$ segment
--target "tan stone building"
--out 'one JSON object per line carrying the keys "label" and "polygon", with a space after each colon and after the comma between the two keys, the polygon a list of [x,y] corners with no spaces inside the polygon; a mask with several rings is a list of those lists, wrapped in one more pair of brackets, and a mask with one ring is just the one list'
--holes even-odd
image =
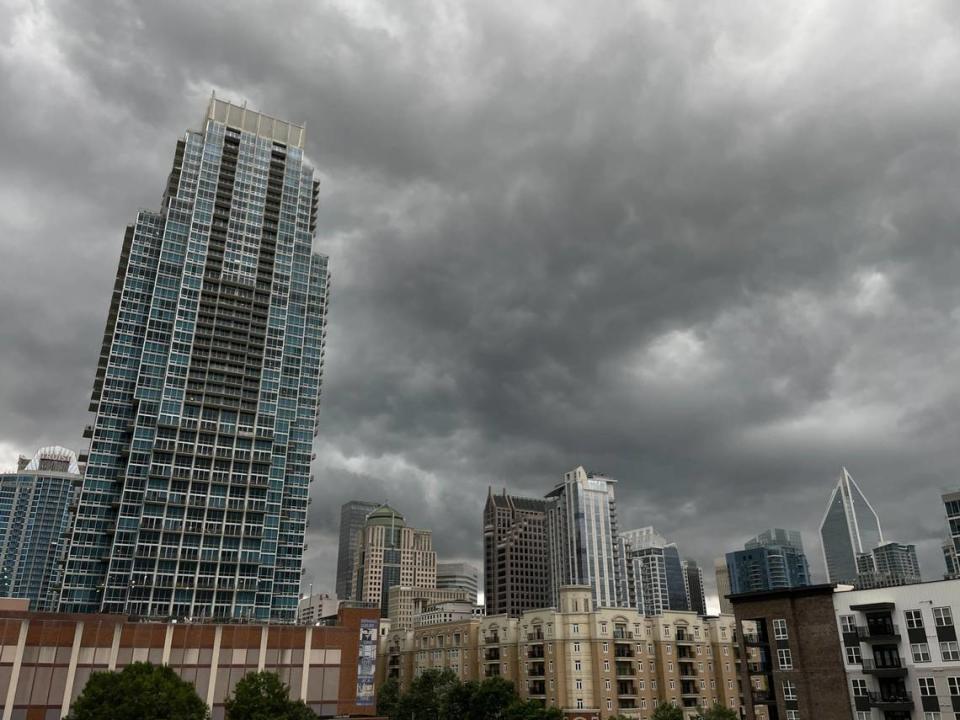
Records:
{"label": "tan stone building", "polygon": [[462,589],[440,589],[432,587],[417,587],[395,586],[388,589],[388,609],[387,616],[390,620],[391,630],[406,630],[414,627],[414,617],[429,607],[440,603],[454,601],[469,601],[471,593]]}
{"label": "tan stone building", "polygon": [[516,619],[503,615],[393,631],[381,636],[378,681],[395,676],[405,685],[427,668],[453,668],[462,680],[479,680],[499,675],[515,683],[521,697],[542,700],[546,705],[560,707],[570,719],[603,720],[617,714],[648,720],[659,702],[675,703],[691,718],[699,707],[717,702],[740,712],[740,699],[735,651],[734,620],[732,616],[703,617],[691,612],[668,612],[658,617],[646,617],[629,608],[594,608],[589,586],[568,586],[561,588],[560,609],[529,610]]}
{"label": "tan stone building", "polygon": [[397,586],[427,588],[436,588],[436,554],[432,546],[432,531],[407,527],[402,515],[388,506],[384,505],[367,515],[361,535],[355,563],[354,575],[356,583],[354,597],[360,601],[379,603],[381,615],[388,615],[388,601],[390,588]]}

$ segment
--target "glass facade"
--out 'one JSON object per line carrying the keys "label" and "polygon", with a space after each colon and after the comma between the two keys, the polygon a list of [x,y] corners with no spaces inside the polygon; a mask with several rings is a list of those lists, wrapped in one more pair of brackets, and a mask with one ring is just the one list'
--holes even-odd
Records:
{"label": "glass facade", "polygon": [[306,524],[312,441],[316,432],[329,294],[327,258],[312,251],[319,186],[303,157],[303,129],[213,98],[201,132],[189,132],[178,143],[160,212],[142,211],[125,234],[90,407],[96,413],[86,472],[68,553],[60,609],[71,612],[101,611],[143,615],[295,620]]}
{"label": "glass facade", "polygon": [[336,595],[341,600],[349,600],[354,598],[354,585],[353,576],[356,557],[359,548],[361,535],[367,515],[378,507],[378,504],[361,501],[349,501],[341,507],[336,585]]}
{"label": "glass facade", "polygon": [[809,585],[811,581],[808,561],[804,552],[801,534],[797,531],[776,528],[768,530],[746,542],[744,550],[727,553],[726,559],[732,594],[789,588]]}
{"label": "glass facade", "polygon": [[550,569],[550,586],[554,604],[559,602],[559,588],[564,585],[587,585],[592,588],[594,601],[598,607],[614,607],[618,605],[618,550],[614,480],[598,474],[587,473],[581,466],[564,475],[564,481],[547,496],[546,519]]}
{"label": "glass facade", "polygon": [[61,579],[63,555],[65,549],[64,536],[69,529],[72,506],[79,492],[80,476],[76,455],[71,451],[60,447],[48,447],[40,450],[30,462],[22,458],[18,472],[0,474],[0,597],[29,599],[31,610],[51,611],[56,609],[58,585]]}
{"label": "glass facade", "polygon": [[858,486],[848,472],[844,468],[838,483],[833,492],[821,524],[820,531],[826,569],[829,581],[836,583],[855,583],[858,574],[857,556],[870,550],[883,542],[882,533],[877,515]]}

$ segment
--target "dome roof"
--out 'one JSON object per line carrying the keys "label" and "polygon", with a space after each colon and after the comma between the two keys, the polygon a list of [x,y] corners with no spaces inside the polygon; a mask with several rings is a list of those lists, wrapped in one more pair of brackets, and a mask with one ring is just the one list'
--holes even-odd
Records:
{"label": "dome roof", "polygon": [[385,504],[377,508],[367,515],[366,520],[366,525],[394,525],[405,526],[405,521],[403,516],[397,511]]}

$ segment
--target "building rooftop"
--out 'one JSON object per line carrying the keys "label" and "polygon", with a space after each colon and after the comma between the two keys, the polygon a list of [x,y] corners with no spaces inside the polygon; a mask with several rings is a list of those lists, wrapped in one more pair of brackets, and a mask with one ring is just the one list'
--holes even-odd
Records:
{"label": "building rooftop", "polygon": [[205,120],[215,120],[242,131],[255,133],[256,135],[290,147],[303,149],[305,142],[305,126],[292,123],[247,108],[245,103],[241,106],[214,96],[210,98]]}
{"label": "building rooftop", "polygon": [[385,504],[379,507],[368,514],[365,521],[367,525],[396,525],[405,526],[405,520],[402,514]]}

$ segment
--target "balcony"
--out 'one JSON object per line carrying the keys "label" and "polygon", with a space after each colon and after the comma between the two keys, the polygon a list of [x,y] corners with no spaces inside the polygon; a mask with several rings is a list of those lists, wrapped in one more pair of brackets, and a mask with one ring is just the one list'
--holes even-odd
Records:
{"label": "balcony", "polygon": [[899,643],[900,637],[899,627],[894,624],[886,624],[882,625],[857,626],[857,634],[861,641],[872,643]]}
{"label": "balcony", "polygon": [[531,677],[544,677],[545,673],[545,668],[543,662],[536,662],[530,664],[528,674]]}
{"label": "balcony", "polygon": [[616,645],[614,654],[616,658],[634,658],[634,651],[632,645]]}
{"label": "balcony", "polygon": [[911,691],[904,691],[893,694],[884,694],[873,692],[868,693],[869,702],[871,707],[884,711],[912,711],[914,707],[912,695]]}
{"label": "balcony", "polygon": [[877,664],[874,659],[864,658],[862,664],[863,673],[873,675],[877,677],[905,677],[907,674],[907,669],[902,666],[899,658],[893,659],[889,662],[882,664]]}
{"label": "balcony", "polygon": [[676,634],[676,644],[690,645],[694,644],[695,640],[690,634],[678,630]]}
{"label": "balcony", "polygon": [[776,704],[776,697],[768,690],[760,691],[762,690],[754,690],[751,694],[752,703],[755,705],[759,705]]}
{"label": "balcony", "polygon": [[532,659],[542,659],[544,656],[544,647],[541,643],[528,647],[527,652],[527,658]]}
{"label": "balcony", "polygon": [[616,662],[615,667],[617,677],[633,677],[634,673],[633,664],[629,662]]}
{"label": "balcony", "polygon": [[546,694],[545,681],[541,680],[529,681],[527,686],[528,696],[537,698],[540,697],[545,697]]}
{"label": "balcony", "polygon": [[501,657],[499,648],[488,648],[485,652],[484,657],[485,661],[489,662],[492,661],[499,661]]}
{"label": "balcony", "polygon": [[636,697],[637,694],[635,685],[633,681],[618,681],[617,686],[617,693],[618,697]]}
{"label": "balcony", "polygon": [[615,642],[630,641],[634,640],[634,634],[628,631],[619,629],[615,629],[613,633],[613,638]]}
{"label": "balcony", "polygon": [[544,638],[542,631],[538,630],[527,634],[527,638],[528,642],[543,642]]}

